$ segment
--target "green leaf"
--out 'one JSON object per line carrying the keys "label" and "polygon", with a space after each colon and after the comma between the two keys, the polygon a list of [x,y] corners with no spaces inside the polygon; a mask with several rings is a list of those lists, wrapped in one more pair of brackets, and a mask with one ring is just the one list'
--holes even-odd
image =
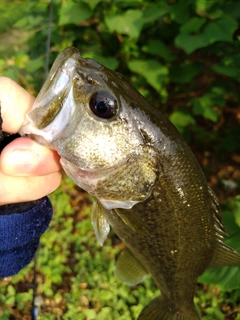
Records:
{"label": "green leaf", "polygon": [[145,0],[131,0],[131,2],[128,0],[114,0],[114,4],[116,4],[118,8],[123,9],[131,7],[129,6],[134,7],[138,7],[143,5]]}
{"label": "green leaf", "polygon": [[208,99],[202,98],[197,98],[193,99],[193,113],[196,115],[200,115],[204,117],[206,119],[212,120],[213,122],[217,122],[218,118],[218,113],[216,110],[212,109],[212,105],[209,103]]}
{"label": "green leaf", "polygon": [[55,273],[51,275],[52,282],[56,284],[62,284],[62,277],[60,273]]}
{"label": "green leaf", "polygon": [[200,115],[204,117],[206,119],[212,120],[213,122],[217,122],[219,114],[218,111],[213,108],[216,105],[222,107],[226,104],[224,98],[213,92],[209,92],[201,97],[192,99],[193,105],[193,113],[196,115]]}
{"label": "green leaf", "polygon": [[237,54],[230,56],[228,56],[221,60],[219,63],[214,66],[213,65],[213,70],[218,73],[223,74],[227,76],[237,80],[240,81],[240,55],[238,52]]}
{"label": "green leaf", "polygon": [[158,91],[161,89],[163,81],[165,80],[167,75],[168,75],[168,68],[159,62],[155,60],[135,60],[128,62],[128,66],[131,71],[141,74],[146,80],[150,85]]}
{"label": "green leaf", "polygon": [[142,48],[143,51],[151,54],[159,56],[166,60],[168,62],[175,60],[175,56],[169,52],[169,50],[167,46],[161,41],[152,39],[145,45]]}
{"label": "green leaf", "polygon": [[[239,195],[234,198],[226,202],[227,208],[228,209],[224,210],[223,218],[225,219],[224,222],[224,226],[226,223],[226,226],[227,230],[230,235],[239,231],[240,231],[239,226],[240,228],[240,195]],[[229,225],[229,221],[231,224],[231,230],[229,226]],[[226,220],[226,216],[227,214],[227,218]],[[235,244],[234,247],[236,247]],[[240,242],[239,245],[240,247]],[[230,214],[230,218],[229,216]]]}
{"label": "green leaf", "polygon": [[189,34],[179,34],[175,39],[174,41],[176,46],[181,48],[188,54],[192,53],[193,52],[197,49],[205,47],[209,44],[208,39],[202,34],[191,35]]}
{"label": "green leaf", "polygon": [[199,31],[201,27],[205,24],[206,20],[205,18],[193,17],[185,24],[180,27],[180,33],[189,34],[194,33]]}
{"label": "green leaf", "polygon": [[172,123],[176,126],[179,131],[182,132],[184,127],[195,124],[195,120],[187,109],[183,108],[179,108],[171,114],[169,118]]}
{"label": "green leaf", "polygon": [[207,284],[216,284],[220,289],[225,291],[229,290],[233,290],[239,288],[240,286],[240,267],[238,266],[230,266],[226,267],[218,268],[213,268],[206,271],[198,279],[199,282]]}
{"label": "green leaf", "polygon": [[204,29],[204,36],[208,39],[209,45],[218,41],[222,41],[231,42],[232,40],[233,34],[237,27],[237,21],[229,16],[225,15],[219,19],[215,21],[210,22]]}
{"label": "green leaf", "polygon": [[[233,248],[238,252],[240,252],[240,230],[239,226],[235,223],[238,228],[235,232],[236,233],[234,233],[227,237],[225,241],[229,246]],[[234,220],[234,217],[233,218]]]}
{"label": "green leaf", "polygon": [[222,74],[235,79],[239,81],[240,81],[240,70],[237,68],[233,66],[232,67],[226,66],[219,64],[217,66],[216,64],[213,68],[214,71],[220,74]]}
{"label": "green leaf", "polygon": [[207,15],[208,18],[213,20],[218,19],[223,16],[224,12],[220,9],[216,9],[215,11],[211,12]]}
{"label": "green leaf", "polygon": [[[236,289],[240,287],[240,266],[225,266],[227,267],[222,267],[209,269],[205,271],[203,275],[198,278],[198,281],[202,283],[215,284],[221,289],[226,291]],[[231,233],[230,237],[227,238],[225,242],[239,252],[240,252],[240,229],[236,223],[234,215],[228,211],[223,211],[223,218],[224,224],[228,233]],[[238,197],[234,200],[239,201]],[[231,208],[229,206],[228,210]]]}
{"label": "green leaf", "polygon": [[225,316],[224,315],[217,307],[218,306],[213,306],[215,307],[206,307],[208,308],[204,309],[204,314],[205,312],[208,316],[204,319],[210,319],[225,320]]}
{"label": "green leaf", "polygon": [[[228,233],[228,234],[233,235],[239,232],[240,231],[239,227],[236,222],[233,213],[229,206],[229,210],[228,211],[224,211],[224,213],[222,217],[223,219],[223,223]],[[232,244],[234,245],[232,246],[236,248],[236,244]],[[239,246],[238,243],[237,245]],[[229,238],[228,239],[229,241]]]}
{"label": "green leaf", "polygon": [[7,69],[1,73],[1,76],[5,76],[8,77],[17,82],[19,81],[19,70],[17,66],[15,65],[13,66],[12,67]]}
{"label": "green leaf", "polygon": [[89,6],[84,3],[78,3],[71,1],[73,0],[67,0],[69,1],[64,2],[60,9],[59,16],[60,14],[59,21],[59,26],[70,24],[74,24],[78,25],[79,24],[83,21],[88,19],[92,16],[93,12],[89,7]]}
{"label": "green leaf", "polygon": [[207,11],[208,10],[215,4],[219,2],[219,0],[195,0],[196,9],[197,11],[199,10],[203,10]]}
{"label": "green leaf", "polygon": [[172,82],[181,83],[187,83],[191,81],[195,76],[197,76],[202,67],[202,65],[200,64],[190,64],[186,63],[181,65],[177,64],[173,64],[170,73],[170,79]]}
{"label": "green leaf", "polygon": [[137,39],[139,36],[141,32],[144,22],[142,18],[143,14],[144,13],[140,10],[136,9],[130,9],[124,12],[124,13],[113,16],[106,16],[105,18],[105,22],[110,32],[114,32],[115,31],[121,34],[125,34],[132,38],[133,38]]}
{"label": "green leaf", "polygon": [[211,22],[206,25],[202,33],[199,33],[194,35],[182,33],[177,36],[174,41],[176,46],[182,48],[185,52],[189,54],[193,52],[197,49],[202,48],[219,41],[231,42],[234,32],[237,27],[237,21],[234,19],[226,15],[217,20]]}
{"label": "green leaf", "polygon": [[109,3],[111,0],[82,0],[82,2],[86,3],[93,11],[97,5],[101,2]]}
{"label": "green leaf", "polygon": [[170,6],[169,10],[171,19],[180,24],[184,24],[185,23],[190,19],[190,12],[188,7],[185,0],[185,1],[180,1],[175,4],[171,6]]}
{"label": "green leaf", "polygon": [[162,3],[160,4],[155,4],[148,8],[143,11],[143,19],[145,23],[152,22],[153,22],[169,12],[169,7],[166,3]]}
{"label": "green leaf", "polygon": [[43,67],[44,67],[44,60],[41,56],[40,58],[32,60],[31,60],[27,63],[26,68],[27,72],[31,74],[32,73]]}
{"label": "green leaf", "polygon": [[92,309],[88,309],[84,310],[84,315],[88,317],[86,318],[90,320],[95,319],[96,319],[96,311]]}
{"label": "green leaf", "polygon": [[226,2],[223,7],[223,11],[228,15],[235,19],[239,19],[240,17],[240,4],[239,2],[235,2],[229,1],[230,2]]}
{"label": "green leaf", "polygon": [[5,305],[11,306],[14,305],[15,301],[15,296],[11,296],[7,297],[5,301]]}
{"label": "green leaf", "polygon": [[236,196],[234,200],[234,208],[235,206],[234,214],[237,225],[240,227],[240,196]]}
{"label": "green leaf", "polygon": [[211,19],[216,19],[222,16],[223,12],[222,10],[218,8],[219,4],[222,4],[222,0],[196,0],[196,12],[199,16],[203,16],[207,17]]}
{"label": "green leaf", "polygon": [[96,54],[93,52],[84,52],[82,55],[83,58],[90,58],[96,61],[110,69],[114,70],[118,67],[119,63],[119,61],[112,57],[104,56]]}
{"label": "green leaf", "polygon": [[54,292],[51,288],[45,287],[47,288],[42,288],[42,290],[45,296],[46,295],[48,297],[49,297],[53,296]]}
{"label": "green leaf", "polygon": [[15,288],[11,285],[8,285],[7,290],[7,295],[15,296],[16,292]]}
{"label": "green leaf", "polygon": [[30,14],[25,15],[13,25],[15,26],[13,27],[18,28],[26,28],[26,30],[30,30],[34,27],[40,25],[42,25],[44,22],[44,17],[40,15],[36,15],[38,16],[28,13]]}

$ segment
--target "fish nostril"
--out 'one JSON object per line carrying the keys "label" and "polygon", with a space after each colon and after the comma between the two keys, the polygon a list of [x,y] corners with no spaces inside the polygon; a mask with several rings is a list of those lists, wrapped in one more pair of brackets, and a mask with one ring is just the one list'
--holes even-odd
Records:
{"label": "fish nostril", "polygon": [[93,79],[91,75],[87,75],[86,80],[87,80],[89,84],[94,85],[95,85],[95,86],[99,84],[99,82],[97,80]]}

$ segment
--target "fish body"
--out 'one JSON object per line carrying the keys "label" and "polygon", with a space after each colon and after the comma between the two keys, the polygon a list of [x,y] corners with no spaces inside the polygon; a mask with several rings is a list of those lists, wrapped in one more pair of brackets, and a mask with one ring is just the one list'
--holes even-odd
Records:
{"label": "fish body", "polygon": [[197,279],[207,268],[225,265],[240,265],[240,255],[221,241],[225,235],[217,199],[208,186],[199,164],[180,134],[164,115],[150,105],[127,81],[123,76],[104,67],[91,59],[83,59],[76,48],[71,47],[64,50],[57,58],[46,81],[24,123],[20,132],[57,151],[61,157],[62,166],[68,175],[81,187],[95,197],[96,201],[93,207],[92,220],[97,238],[102,245],[111,226],[127,247],[117,262],[116,275],[124,282],[131,285],[141,282],[147,274],[151,274],[161,292],[161,296],[152,301],[142,312],[138,319],[161,320],[168,319],[195,320],[200,319],[193,302],[194,291]]}

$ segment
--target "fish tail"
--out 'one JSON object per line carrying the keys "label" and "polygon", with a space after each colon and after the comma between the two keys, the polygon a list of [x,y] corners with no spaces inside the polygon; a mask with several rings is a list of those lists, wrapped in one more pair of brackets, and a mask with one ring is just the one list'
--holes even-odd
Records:
{"label": "fish tail", "polygon": [[140,314],[137,320],[200,320],[200,318],[194,305],[193,304],[189,306],[186,311],[177,310],[173,310],[171,306],[161,297],[157,297],[148,304],[143,310]]}

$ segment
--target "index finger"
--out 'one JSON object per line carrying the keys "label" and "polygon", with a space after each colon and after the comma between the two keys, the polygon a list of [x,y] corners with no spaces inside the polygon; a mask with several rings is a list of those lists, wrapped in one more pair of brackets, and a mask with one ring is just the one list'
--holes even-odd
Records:
{"label": "index finger", "polygon": [[5,77],[0,77],[0,96],[1,110],[1,114],[3,121],[3,125],[2,130],[9,133],[15,133],[19,130],[23,123],[24,119],[26,113],[30,110],[35,98],[31,95],[24,89],[15,82],[9,78]]}

